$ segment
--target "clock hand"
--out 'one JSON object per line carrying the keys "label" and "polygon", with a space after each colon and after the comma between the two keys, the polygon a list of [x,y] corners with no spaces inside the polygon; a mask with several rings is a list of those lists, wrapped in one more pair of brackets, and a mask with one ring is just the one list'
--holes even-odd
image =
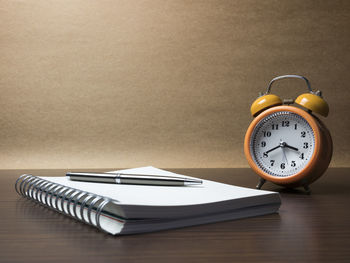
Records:
{"label": "clock hand", "polygon": [[285,148],[286,147],[296,151],[299,151],[298,148],[293,147],[287,144],[285,144]]}
{"label": "clock hand", "polygon": [[281,147],[280,145],[277,146],[265,152],[267,155],[270,151],[271,152]]}
{"label": "clock hand", "polygon": [[286,155],[284,147],[282,147],[282,151],[287,164],[288,166],[288,161]]}

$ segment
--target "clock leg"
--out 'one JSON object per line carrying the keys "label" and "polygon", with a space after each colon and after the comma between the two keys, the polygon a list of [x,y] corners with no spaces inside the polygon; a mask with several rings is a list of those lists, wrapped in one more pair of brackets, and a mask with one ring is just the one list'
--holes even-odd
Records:
{"label": "clock leg", "polygon": [[311,190],[308,185],[305,185],[304,188],[307,194],[311,194]]}
{"label": "clock leg", "polygon": [[266,181],[265,179],[261,178],[260,179],[260,180],[256,187],[256,189],[261,189],[261,188]]}

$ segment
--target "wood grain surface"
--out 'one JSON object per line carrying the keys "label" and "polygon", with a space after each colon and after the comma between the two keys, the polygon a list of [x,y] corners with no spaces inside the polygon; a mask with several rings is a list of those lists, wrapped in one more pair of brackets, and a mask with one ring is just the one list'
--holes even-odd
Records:
{"label": "wood grain surface", "polygon": [[[14,184],[19,175],[29,172],[41,176],[63,176],[66,170],[34,170],[30,171],[14,170],[0,170],[1,219],[0,230],[0,262],[198,262],[350,262],[350,256],[350,213],[349,209],[350,193],[349,168],[332,168],[318,181],[311,186],[312,194],[307,196],[303,190],[287,190],[268,183],[262,188],[281,192],[282,204],[279,213],[263,216],[145,234],[122,236],[111,236],[89,226],[67,217],[19,196],[14,189]],[[247,187],[254,187],[259,178],[249,169],[168,169],[189,175]]]}

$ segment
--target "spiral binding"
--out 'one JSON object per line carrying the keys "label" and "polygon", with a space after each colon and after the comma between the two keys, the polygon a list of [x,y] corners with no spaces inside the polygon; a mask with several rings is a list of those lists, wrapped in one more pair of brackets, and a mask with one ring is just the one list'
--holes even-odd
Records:
{"label": "spiral binding", "polygon": [[[101,230],[107,232],[101,227],[100,218],[103,209],[111,200],[108,198],[83,191],[56,183],[28,174],[23,174],[15,181],[15,189],[18,194],[29,199],[31,199],[40,204],[61,213],[69,216],[78,220],[97,227]],[[80,208],[78,213],[77,209],[80,202]],[[94,222],[92,215],[95,211]],[[83,214],[87,211],[87,217]]]}

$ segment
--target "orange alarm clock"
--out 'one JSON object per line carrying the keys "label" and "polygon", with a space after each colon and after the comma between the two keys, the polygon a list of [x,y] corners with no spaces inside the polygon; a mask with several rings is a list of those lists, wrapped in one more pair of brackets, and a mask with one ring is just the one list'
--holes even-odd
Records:
{"label": "orange alarm clock", "polygon": [[[257,188],[260,189],[266,180],[276,184],[290,188],[302,186],[308,192],[310,192],[309,185],[319,178],[327,169],[331,160],[333,148],[331,136],[329,131],[319,118],[313,114],[316,113],[326,117],[329,112],[329,107],[326,101],[323,99],[320,91],[313,92],[308,81],[305,77],[297,75],[285,75],[274,78],[270,82],[266,93],[255,100],[251,107],[251,114],[255,118],[249,126],[245,136],[244,145],[244,152],[250,166],[261,178]],[[278,96],[270,93],[271,87],[274,82],[286,78],[296,78],[303,79],[306,83],[309,92],[298,96],[295,101],[290,99],[282,101]]]}

